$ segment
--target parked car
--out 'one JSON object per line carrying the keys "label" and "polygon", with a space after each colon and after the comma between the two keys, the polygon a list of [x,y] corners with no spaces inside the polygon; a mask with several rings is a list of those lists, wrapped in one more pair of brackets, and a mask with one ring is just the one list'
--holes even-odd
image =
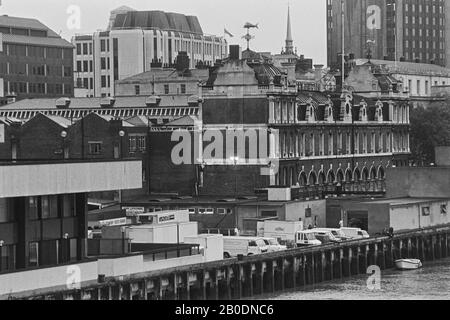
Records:
{"label": "parked car", "polygon": [[268,247],[262,238],[256,237],[243,237],[236,236],[232,237],[223,237],[224,243],[223,242],[224,250],[224,258],[236,257],[239,255],[248,256],[260,254],[268,252]]}
{"label": "parked car", "polygon": [[280,244],[277,239],[268,237],[264,237],[263,239],[266,244],[268,248],[268,252],[275,252],[287,250],[287,246],[283,245]]}
{"label": "parked car", "polygon": [[343,241],[342,239],[337,237],[329,230],[321,229],[316,229],[312,229],[312,230],[316,238],[324,244],[332,242],[333,243],[338,243]]}
{"label": "parked car", "polygon": [[353,239],[357,239],[370,238],[370,236],[367,231],[363,230],[359,228],[350,228],[344,227],[340,229],[345,235],[352,238]]}

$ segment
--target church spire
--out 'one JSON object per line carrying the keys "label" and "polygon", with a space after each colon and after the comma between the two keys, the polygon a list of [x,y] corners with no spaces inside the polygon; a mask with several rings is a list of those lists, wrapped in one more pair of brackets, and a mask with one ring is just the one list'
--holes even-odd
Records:
{"label": "church spire", "polygon": [[285,50],[287,54],[292,54],[294,53],[294,49],[293,42],[291,26],[290,12],[290,8],[288,5],[288,10],[287,29],[286,46]]}

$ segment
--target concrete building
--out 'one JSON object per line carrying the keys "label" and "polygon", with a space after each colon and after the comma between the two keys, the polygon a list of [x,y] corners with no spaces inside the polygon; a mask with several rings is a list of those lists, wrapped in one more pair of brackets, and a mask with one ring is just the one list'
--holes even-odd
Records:
{"label": "concrete building", "polygon": [[[449,66],[450,61],[448,56],[450,43],[449,23],[450,5],[447,1],[437,1],[431,0],[421,1],[399,0],[370,0],[364,1],[352,0],[345,2],[344,8],[345,20],[345,46],[344,51],[347,56],[353,55],[357,58],[366,58],[369,52],[373,59],[414,62],[433,63],[443,66]],[[342,0],[327,0],[327,27],[328,49],[328,66],[339,69],[340,59],[339,55],[342,51]]]}
{"label": "concrete building", "polygon": [[12,17],[3,14],[0,18],[0,80],[0,98],[9,97],[18,100],[28,98],[57,97],[65,96],[70,97],[74,95],[73,74],[73,46],[56,33],[40,22],[34,19]]}
{"label": "concrete building", "polygon": [[[1,163],[0,168],[1,179],[0,184],[0,246],[1,256],[0,273],[8,273],[25,270],[30,268],[51,267],[63,264],[86,261],[87,255],[86,247],[87,231],[87,193],[92,192],[141,187],[140,175],[141,165],[139,161],[108,161],[99,162],[85,161],[87,162],[23,163]],[[127,169],[128,174],[110,176],[110,172],[119,172]]]}
{"label": "concrete building", "polygon": [[190,68],[209,66],[227,56],[227,44],[223,38],[204,34],[197,17],[187,16],[175,13],[167,13],[160,11],[129,11],[125,9],[120,12],[113,12],[110,24],[110,30],[96,32],[88,35],[77,35],[71,40],[75,47],[74,58],[75,81],[78,87],[88,89],[83,96],[96,97],[116,96],[114,82],[122,80],[144,72],[148,72],[154,68],[173,67],[180,52],[187,52],[190,59]]}

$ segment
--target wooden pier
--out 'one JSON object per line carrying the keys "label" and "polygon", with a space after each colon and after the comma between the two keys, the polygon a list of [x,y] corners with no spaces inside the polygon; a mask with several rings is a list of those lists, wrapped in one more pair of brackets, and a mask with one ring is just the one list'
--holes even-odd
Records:
{"label": "wooden pier", "polygon": [[25,298],[46,300],[59,299],[92,300],[225,300],[250,298],[265,294],[271,294],[289,289],[294,290],[304,286],[367,273],[368,266],[376,265],[382,270],[393,268],[396,259],[405,258],[416,258],[426,262],[449,257],[450,226],[437,228],[423,229],[395,235],[392,239],[387,237],[373,238],[317,247],[301,248],[275,253],[180,267],[141,274],[127,276],[120,279],[108,279],[104,282],[77,290],[53,292]]}

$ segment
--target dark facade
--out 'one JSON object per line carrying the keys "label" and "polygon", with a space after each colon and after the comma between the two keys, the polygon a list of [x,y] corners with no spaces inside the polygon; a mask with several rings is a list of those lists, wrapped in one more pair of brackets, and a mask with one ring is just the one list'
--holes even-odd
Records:
{"label": "dark facade", "polygon": [[47,97],[73,96],[73,46],[47,27],[36,20],[4,16],[0,16],[0,31],[2,35],[2,41],[0,45],[0,76],[4,81],[4,95],[17,95],[17,99]]}
{"label": "dark facade", "polygon": [[[448,67],[449,60],[447,56],[450,36],[447,31],[448,17],[450,6],[447,1],[428,0],[424,1],[406,0],[345,0],[345,53],[348,57],[353,54],[355,58],[365,58],[370,54],[373,59],[399,60],[414,62],[419,61],[423,63],[433,63]],[[339,69],[340,60],[339,55],[342,51],[342,29],[341,0],[327,0],[327,22],[328,54],[328,65]],[[368,42],[373,42],[369,49]]]}

